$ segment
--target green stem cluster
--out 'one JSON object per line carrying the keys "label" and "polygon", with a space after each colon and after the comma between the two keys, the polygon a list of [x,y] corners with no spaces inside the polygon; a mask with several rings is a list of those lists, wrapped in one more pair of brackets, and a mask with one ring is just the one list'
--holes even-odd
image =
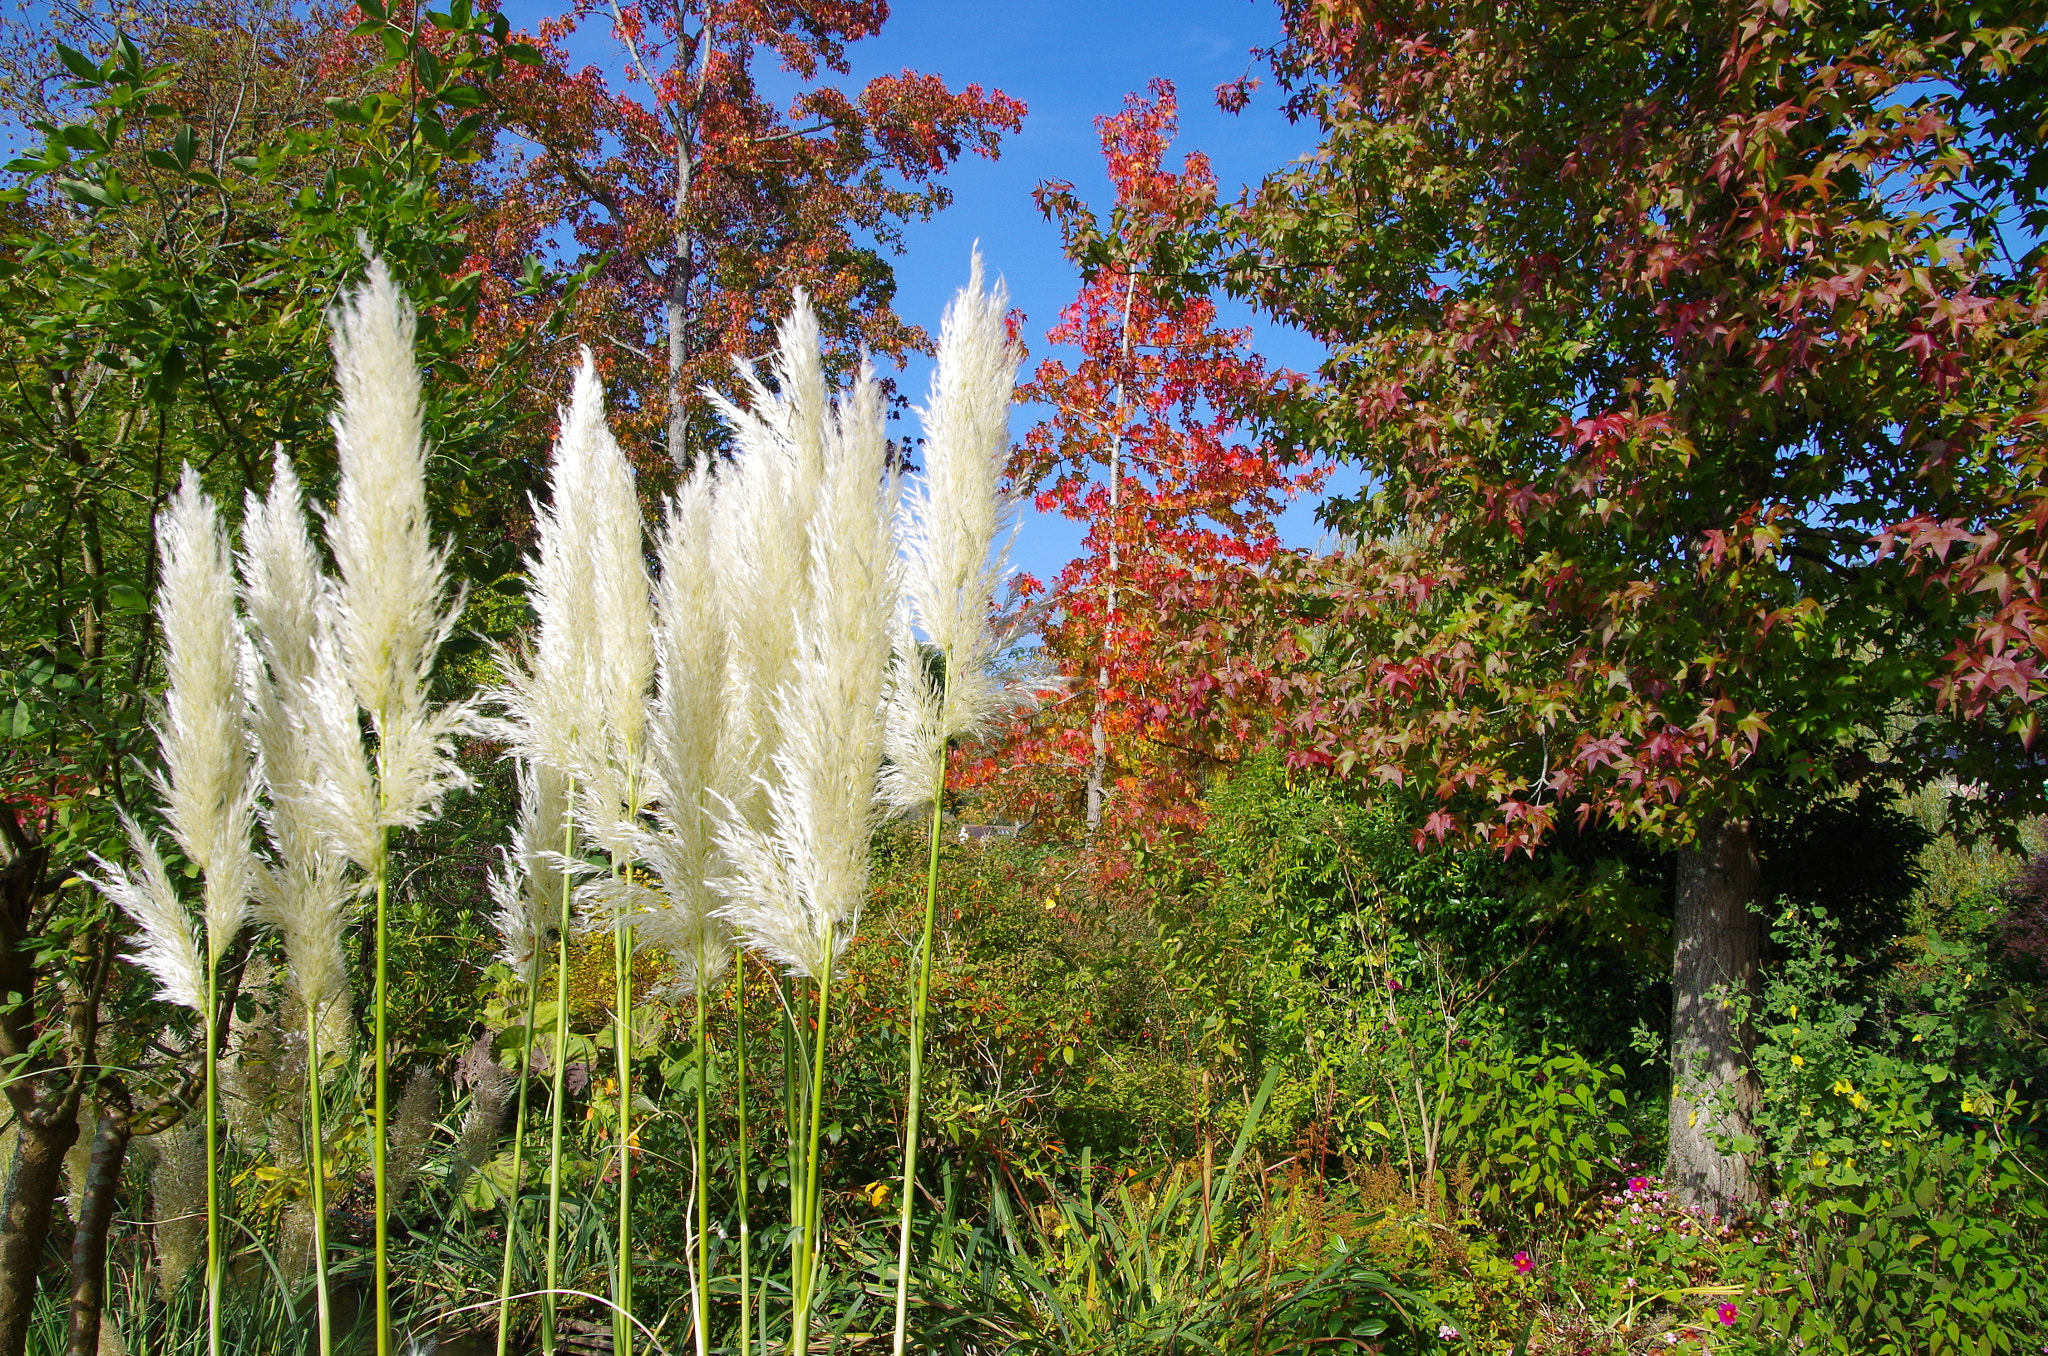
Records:
{"label": "green stem cluster", "polygon": [[[389,1206],[388,1187],[388,1083],[389,1061],[388,1036],[388,831],[379,826],[374,870],[375,892],[374,932],[373,1043],[374,1076],[372,1154],[374,1209],[374,1247],[373,1280],[377,1356],[391,1356],[391,1326],[388,1239]],[[383,813],[384,766],[381,751],[378,758],[379,816]]]}
{"label": "green stem cluster", "polygon": [[320,1356],[332,1356],[331,1299],[327,1265],[328,1257],[326,1225],[326,1164],[323,1121],[322,1058],[319,1042],[319,1007],[309,1002],[306,1006],[309,1188],[313,1222],[313,1246],[316,1288],[317,1336]]}
{"label": "green stem cluster", "polygon": [[919,943],[916,986],[911,1016],[909,1082],[905,1117],[901,1184],[899,1249],[893,1356],[904,1356],[907,1339],[907,1315],[916,1179],[916,1164],[921,1115],[921,1101],[938,883],[943,801],[942,793],[934,797],[929,829],[927,887]]}
{"label": "green stem cluster", "polygon": [[821,1249],[820,1149],[829,1030],[830,1000],[836,943],[833,926],[826,926],[823,973],[816,976],[817,1000],[811,1066],[800,1214],[793,1221],[795,1246],[792,1257],[792,1325],[790,1351],[796,1356],[807,1356],[810,1322],[816,1295],[817,1264]]}
{"label": "green stem cluster", "polygon": [[[557,1293],[560,1288],[559,1265],[560,1253],[561,1191],[569,1007],[568,996],[569,936],[572,919],[573,882],[565,870],[556,931],[556,967],[555,1020],[551,1070],[549,1181],[549,1202],[542,1318],[542,1350],[545,1356],[555,1356],[557,1349]],[[564,818],[564,858],[574,852],[574,823]],[[571,780],[567,798],[573,803],[576,784]]]}
{"label": "green stem cluster", "polygon": [[223,1265],[220,1237],[219,1099],[217,1073],[219,1042],[218,950],[209,936],[205,1018],[205,1139],[207,1238],[206,1296],[209,1356],[221,1356],[221,1309]]}
{"label": "green stem cluster", "polygon": [[747,1356],[751,1297],[748,1153],[748,1074],[746,1020],[746,958],[743,950],[735,957],[736,1067],[738,1115],[737,1166],[736,1170],[738,1203],[739,1337],[737,1350],[740,1356]]}
{"label": "green stem cluster", "polygon": [[634,1333],[630,1318],[632,1297],[631,1206],[632,1131],[633,987],[632,981],[633,929],[623,918],[614,929],[615,1043],[617,1066],[618,1206],[614,1279],[614,1350],[621,1356],[633,1356]]}
{"label": "green stem cluster", "polygon": [[516,1243],[523,1199],[523,1151],[525,1139],[534,1024],[536,1017],[541,966],[541,954],[536,937],[526,979],[526,998],[515,1110],[510,1188],[506,1196],[507,1216],[498,1295],[496,1356],[507,1356],[509,1339],[509,1311]]}
{"label": "green stem cluster", "polygon": [[[694,1031],[696,1061],[696,1082],[695,1169],[693,1184],[696,1233],[696,1263],[692,1284],[696,1315],[696,1345],[699,1356],[709,1356],[709,1251],[708,1056],[706,1008],[706,949],[700,929],[695,948]],[[742,1294],[741,1310],[744,1314],[746,1300]]]}

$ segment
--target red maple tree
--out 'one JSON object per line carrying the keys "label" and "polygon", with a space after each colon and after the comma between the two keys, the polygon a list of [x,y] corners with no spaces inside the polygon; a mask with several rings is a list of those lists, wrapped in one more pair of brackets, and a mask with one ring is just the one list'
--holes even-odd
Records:
{"label": "red maple tree", "polygon": [[1206,157],[1195,151],[1174,171],[1164,163],[1178,124],[1173,84],[1154,79],[1149,96],[1129,95],[1122,112],[1096,121],[1115,198],[1107,224],[1084,207],[1070,182],[1041,184],[1037,202],[1060,225],[1071,256],[1108,254],[1046,337],[1080,352],[1072,363],[1048,358],[1019,394],[1050,411],[1014,451],[1012,478],[1039,510],[1087,523],[1081,554],[1047,583],[1026,577],[1019,586],[1045,610],[1044,644],[1064,680],[1060,694],[996,753],[966,772],[967,783],[989,788],[1010,809],[1046,820],[1103,822],[1150,837],[1194,819],[1204,771],[1234,761],[1262,725],[1247,711],[1199,729],[1185,719],[1192,709],[1223,710],[1205,684],[1215,665],[1189,652],[1223,640],[1211,623],[1242,611],[1239,595],[1284,551],[1274,519],[1290,498],[1320,486],[1328,467],[1284,465],[1251,423],[1255,411],[1297,375],[1272,368],[1248,349],[1249,331],[1220,325],[1212,298],[1186,294],[1141,266],[1157,244],[1212,210],[1216,183]]}
{"label": "red maple tree", "polygon": [[[541,60],[515,68],[493,93],[494,160],[478,177],[480,212],[472,236],[497,275],[511,277],[524,257],[546,254],[594,272],[576,298],[576,331],[600,356],[621,422],[683,462],[719,436],[699,388],[727,384],[733,357],[761,353],[794,288],[810,292],[837,364],[850,367],[860,350],[898,359],[929,344],[925,332],[895,316],[891,253],[900,248],[904,223],[927,217],[951,201],[942,175],[964,153],[996,157],[1003,135],[1021,127],[1023,102],[973,83],[954,91],[938,76],[906,70],[845,90],[825,79],[848,71],[847,46],[878,32],[889,14],[884,0],[579,0],[570,12],[540,24],[532,39]],[[596,67],[572,68],[566,41],[585,22],[603,23],[618,44],[625,84],[618,88]],[[773,65],[800,87],[782,106],[761,86]]]}

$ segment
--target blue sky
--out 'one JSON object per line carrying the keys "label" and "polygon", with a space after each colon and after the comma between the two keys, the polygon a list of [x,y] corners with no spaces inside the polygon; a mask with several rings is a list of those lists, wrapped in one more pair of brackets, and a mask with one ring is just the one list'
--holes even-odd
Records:
{"label": "blue sky", "polygon": [[[1023,131],[1006,142],[1000,161],[966,158],[948,176],[956,202],[932,220],[909,228],[907,253],[898,261],[898,311],[907,319],[934,329],[947,298],[964,281],[969,251],[978,239],[990,267],[1005,277],[1015,303],[1028,315],[1034,361],[1049,351],[1042,337],[1078,284],[1053,227],[1036,213],[1030,192],[1043,179],[1070,179],[1091,206],[1106,207],[1110,197],[1093,122],[1158,75],[1174,80],[1180,96],[1182,129],[1175,151],[1204,150],[1212,160],[1224,196],[1314,146],[1313,128],[1288,124],[1268,87],[1242,115],[1225,115],[1213,104],[1213,87],[1255,68],[1250,51],[1278,37],[1278,7],[1252,0],[1096,0],[1047,0],[1018,4],[896,0],[882,34],[850,48],[851,85],[907,68],[942,75],[954,89],[970,82],[1001,89],[1029,105]],[[1012,555],[1017,566],[1046,578],[1074,554],[1080,526],[1030,513]],[[1256,346],[1272,363],[1311,370],[1320,350],[1303,336],[1261,324],[1239,307],[1225,318],[1254,325]],[[606,24],[593,19],[572,49],[577,57],[615,72],[619,61]],[[1309,503],[1291,508],[1283,527],[1290,545],[1313,545],[1320,537]],[[553,6],[514,0],[504,8],[515,24],[530,23]],[[924,364],[912,364],[904,389],[920,394],[928,375]],[[1019,409],[1012,430],[1020,435],[1031,414]]]}

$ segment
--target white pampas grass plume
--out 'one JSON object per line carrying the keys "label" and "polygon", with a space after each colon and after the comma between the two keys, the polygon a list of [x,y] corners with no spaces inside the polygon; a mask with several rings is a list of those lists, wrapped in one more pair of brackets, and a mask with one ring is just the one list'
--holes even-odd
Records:
{"label": "white pampas grass plume", "polygon": [[719,475],[713,554],[722,567],[721,596],[730,670],[721,791],[752,826],[765,831],[769,825],[768,788],[780,777],[773,760],[780,743],[778,693],[797,661],[797,623],[810,609],[812,568],[809,533],[824,481],[828,392],[822,364],[817,318],[804,292],[798,290],[791,314],[779,325],[772,392],[750,363],[737,364],[748,395],[745,408],[712,391],[705,392],[733,431],[736,457]]}
{"label": "white pampas grass plume", "polygon": [[[855,931],[867,884],[869,842],[875,820],[883,738],[883,707],[899,578],[892,526],[898,490],[887,468],[881,395],[865,364],[849,395],[818,415],[816,442],[824,454],[824,471],[808,533],[807,602],[794,618],[794,658],[776,689],[771,714],[778,741],[772,760],[775,776],[765,787],[766,827],[741,812],[725,817],[719,840],[732,874],[713,883],[732,901],[721,913],[755,946],[795,974],[826,976]],[[811,435],[796,428],[793,403],[773,397],[799,451]],[[806,331],[794,323],[784,329],[783,367],[797,369],[803,356],[788,351],[792,336]]]}
{"label": "white pampas grass plume", "polygon": [[[275,858],[260,874],[257,893],[264,917],[284,939],[291,982],[302,1004],[321,1014],[347,994],[343,938],[356,891],[347,878],[349,852],[336,841],[335,824],[357,829],[376,820],[374,791],[362,758],[353,700],[324,687],[321,680],[323,602],[329,590],[310,537],[300,489],[289,461],[279,452],[268,496],[247,495],[243,529],[242,600],[251,625],[252,654],[245,667],[251,727],[261,754],[268,801],[262,813]],[[352,806],[344,815],[330,813],[336,803]]]}
{"label": "white pampas grass plume", "polygon": [[728,639],[721,610],[722,581],[713,526],[720,506],[710,474],[701,471],[685,480],[670,503],[658,543],[661,574],[657,597],[655,640],[659,689],[651,712],[649,778],[655,804],[655,827],[637,833],[631,851],[657,875],[658,890],[629,885],[632,895],[615,895],[611,906],[631,911],[641,938],[665,950],[677,967],[671,992],[690,993],[715,981],[732,960],[730,929],[714,913],[722,902],[708,883],[722,873],[716,814],[722,747],[728,733]]}
{"label": "white pampas grass plume", "polygon": [[570,809],[564,774],[545,764],[523,759],[516,768],[520,793],[518,817],[499,866],[491,873],[488,889],[498,908],[493,920],[501,942],[499,958],[521,975],[526,974],[538,949],[557,925],[564,882],[560,861]]}
{"label": "white pampas grass plume", "polygon": [[205,880],[203,916],[209,959],[218,962],[245,920],[255,865],[251,842],[257,781],[244,736],[245,716],[240,669],[241,648],[230,550],[213,502],[201,491],[197,473],[187,466],[181,485],[157,523],[163,565],[157,615],[164,635],[167,687],[163,725],[157,730],[165,766],[157,780],[169,829],[187,857],[201,868]]}
{"label": "white pampas grass plume", "polygon": [[[369,714],[377,736],[378,829],[417,826],[430,817],[444,794],[468,784],[452,755],[452,740],[468,721],[467,706],[433,707],[425,698],[434,657],[460,615],[461,599],[449,600],[444,551],[432,542],[425,497],[425,457],[420,408],[420,379],[413,352],[415,317],[382,260],[372,260],[364,285],[335,308],[333,346],[341,398],[333,422],[341,473],[335,508],[326,520],[327,538],[340,575],[331,592],[331,622],[325,629],[322,666],[339,670],[358,705]],[[366,846],[369,834],[349,835]]]}
{"label": "white pampas grass plume", "polygon": [[602,386],[586,350],[554,445],[549,504],[535,505],[538,545],[527,566],[527,596],[537,620],[530,652],[507,661],[508,682],[496,696],[511,718],[504,733],[520,755],[575,779],[579,813],[597,847],[623,854],[647,797],[644,772],[647,693],[654,669],[652,607],[638,500],[631,466],[606,427]]}
{"label": "white pampas grass plume", "polygon": [[394,1204],[401,1203],[426,1161],[431,1146],[441,1099],[440,1081],[431,1066],[419,1065],[407,1081],[394,1109],[389,1138],[389,1176],[391,1199]]}
{"label": "white pampas grass plume", "polygon": [[214,505],[189,466],[156,526],[163,570],[156,610],[165,642],[166,693],[162,720],[156,730],[164,765],[156,780],[168,829],[188,860],[203,872],[202,938],[197,936],[155,846],[132,820],[123,820],[139,864],[134,874],[98,858],[107,875],[93,882],[143,929],[140,949],[130,957],[158,979],[161,997],[204,1014],[207,966],[219,964],[245,920],[257,868],[251,842],[255,813],[256,775],[244,736],[245,714],[241,677],[242,649],[229,547]]}
{"label": "white pampas grass plume", "polygon": [[648,700],[655,667],[654,642],[655,619],[640,506],[631,465],[605,424],[602,386],[587,350],[576,384],[576,402],[594,407],[586,418],[595,435],[589,466],[591,584],[599,643],[595,654],[596,687],[584,696],[601,716],[603,739],[577,769],[578,787],[587,807],[588,827],[593,844],[616,859],[625,859],[648,798],[645,767]]}
{"label": "white pampas grass plume", "polygon": [[[890,696],[889,765],[884,796],[895,809],[911,809],[937,796],[947,740],[980,732],[1008,697],[996,667],[1003,638],[991,624],[992,601],[1003,574],[1016,507],[1000,488],[1008,453],[1008,413],[1019,357],[1004,324],[1009,299],[1001,282],[984,292],[982,258],[974,253],[969,281],[946,310],[927,402],[920,411],[925,437],[925,473],[907,494],[902,526],[907,617],[900,622]],[[931,665],[913,642],[912,628],[921,633],[937,662]]]}
{"label": "white pampas grass plume", "polygon": [[122,821],[138,864],[135,872],[95,856],[105,875],[87,879],[133,920],[142,931],[137,950],[125,957],[152,975],[158,983],[157,997],[203,1015],[205,1011],[206,970],[189,912],[172,887],[165,865],[154,843],[133,820],[123,814]]}

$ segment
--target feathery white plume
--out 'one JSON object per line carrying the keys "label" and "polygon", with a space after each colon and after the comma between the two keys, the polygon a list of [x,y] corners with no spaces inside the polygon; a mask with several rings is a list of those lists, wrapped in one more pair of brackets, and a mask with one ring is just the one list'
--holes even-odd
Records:
{"label": "feathery white plume", "polygon": [[635,910],[634,922],[644,940],[661,947],[676,963],[675,991],[687,993],[714,981],[731,961],[732,943],[729,927],[713,914],[721,902],[708,883],[723,870],[717,842],[716,802],[721,774],[721,746],[728,733],[728,642],[720,602],[723,589],[713,529],[719,503],[710,474],[701,471],[687,478],[671,501],[658,542],[661,569],[655,635],[659,685],[650,723],[650,774],[657,827],[637,833],[633,852],[657,874],[660,887],[622,904]]}
{"label": "feathery white plume", "polygon": [[[343,942],[349,908],[358,893],[347,878],[348,854],[336,841],[330,819],[357,826],[375,819],[374,793],[361,754],[353,699],[323,689],[320,679],[321,629],[331,612],[323,607],[328,587],[308,531],[302,495],[288,459],[278,453],[268,496],[246,496],[241,560],[243,605],[251,624],[252,653],[246,666],[251,726],[262,758],[268,801],[262,813],[276,860],[262,870],[258,890],[263,915],[284,937],[291,981],[302,1003],[320,1012],[348,993]],[[353,812],[333,817],[329,807],[344,799],[355,802]]]}
{"label": "feathery white plume", "polygon": [[156,522],[163,573],[156,608],[165,644],[166,690],[162,723],[156,728],[164,765],[156,780],[170,834],[203,877],[203,946],[153,844],[133,821],[123,819],[140,865],[136,876],[101,859],[108,876],[94,883],[143,928],[142,948],[130,957],[158,978],[162,997],[202,1012],[208,965],[218,965],[244,923],[257,870],[251,839],[255,815],[256,777],[244,734],[245,712],[241,678],[242,649],[229,547],[213,501],[203,493],[196,471],[187,466],[178,489]]}
{"label": "feathery white plume", "polygon": [[506,663],[507,683],[497,696],[511,718],[505,733],[520,755],[575,779],[579,816],[597,847],[623,854],[648,796],[645,773],[647,692],[653,671],[653,616],[633,470],[606,427],[602,387],[589,352],[585,351],[553,451],[549,504],[535,505],[538,547],[527,563],[527,598],[538,620],[530,652]]}
{"label": "feathery white plume", "polygon": [[[365,284],[333,311],[333,344],[341,402],[333,418],[341,474],[335,508],[326,520],[327,538],[340,575],[328,596],[332,621],[322,630],[322,665],[339,673],[376,730],[379,813],[369,832],[350,833],[352,856],[386,828],[418,826],[431,816],[443,795],[468,783],[452,755],[452,740],[470,718],[466,704],[434,708],[425,696],[435,657],[460,615],[461,599],[449,600],[444,553],[432,540],[425,499],[425,458],[420,409],[420,377],[413,354],[415,316],[382,261],[372,259]],[[337,813],[360,809],[339,803]]]}
{"label": "feathery white plume", "polygon": [[823,370],[816,315],[800,289],[790,314],[779,326],[772,393],[747,361],[737,365],[749,399],[744,409],[711,390],[706,393],[732,430],[737,455],[719,476],[714,554],[722,568],[722,598],[730,668],[725,769],[721,790],[753,827],[765,830],[769,822],[767,791],[779,775],[772,760],[780,743],[776,695],[793,670],[797,652],[796,624],[810,607],[812,566],[808,533],[823,485],[828,394]]}
{"label": "feathery white plume", "polygon": [[[887,467],[881,396],[865,364],[849,395],[812,417],[795,395],[756,394],[760,429],[777,429],[784,448],[768,448],[798,466],[813,443],[822,453],[823,471],[807,532],[786,521],[779,531],[806,539],[808,586],[794,611],[794,654],[767,713],[777,738],[765,791],[766,825],[741,810],[725,817],[718,837],[732,874],[713,883],[732,901],[722,912],[750,942],[794,973],[823,977],[852,937],[867,884],[869,842],[875,818],[883,738],[883,710],[899,571],[891,527],[899,490]],[[796,316],[783,329],[782,370],[799,372],[808,360],[793,344],[815,344],[815,323],[800,297]]]}
{"label": "feathery white plume", "polygon": [[205,882],[203,916],[209,957],[218,962],[246,918],[256,862],[251,845],[257,782],[245,739],[245,715],[240,671],[241,647],[230,549],[213,502],[201,490],[197,473],[187,466],[179,489],[157,522],[163,571],[157,611],[165,642],[166,690],[164,724],[157,730],[165,768],[157,780],[169,829],[189,860],[200,866]]}
{"label": "feathery white plume", "polygon": [[203,1015],[205,1010],[206,969],[188,910],[176,894],[157,848],[139,826],[124,814],[121,819],[138,863],[135,873],[96,855],[94,859],[106,873],[100,878],[85,878],[132,918],[143,931],[137,949],[125,957],[150,973],[159,982],[157,997]]}
{"label": "feathery white plume", "polygon": [[[929,802],[938,794],[946,741],[982,730],[1008,696],[995,670],[1002,638],[989,622],[993,597],[1003,573],[1016,508],[1000,487],[1008,455],[1008,412],[1019,356],[1006,331],[1007,292],[1000,282],[984,293],[982,258],[976,250],[968,281],[946,310],[927,402],[920,411],[925,437],[925,474],[907,495],[902,527],[907,618],[901,619],[890,694],[889,765],[883,794],[893,807],[906,810]],[[910,628],[920,631],[939,661],[936,674],[913,642]]]}
{"label": "feathery white plume", "polygon": [[566,778],[557,770],[545,764],[522,759],[517,769],[520,796],[518,818],[500,866],[491,873],[488,887],[498,910],[493,920],[501,940],[500,959],[523,975],[537,950],[557,925],[564,881],[559,861],[569,814]]}
{"label": "feathery white plume", "polygon": [[591,408],[587,420],[596,437],[588,468],[592,600],[596,617],[595,688],[584,696],[601,717],[603,739],[578,766],[578,788],[587,808],[586,821],[592,844],[616,858],[625,859],[648,798],[646,720],[654,668],[654,610],[640,506],[632,467],[605,423],[603,389],[587,351],[575,386],[575,403]]}

